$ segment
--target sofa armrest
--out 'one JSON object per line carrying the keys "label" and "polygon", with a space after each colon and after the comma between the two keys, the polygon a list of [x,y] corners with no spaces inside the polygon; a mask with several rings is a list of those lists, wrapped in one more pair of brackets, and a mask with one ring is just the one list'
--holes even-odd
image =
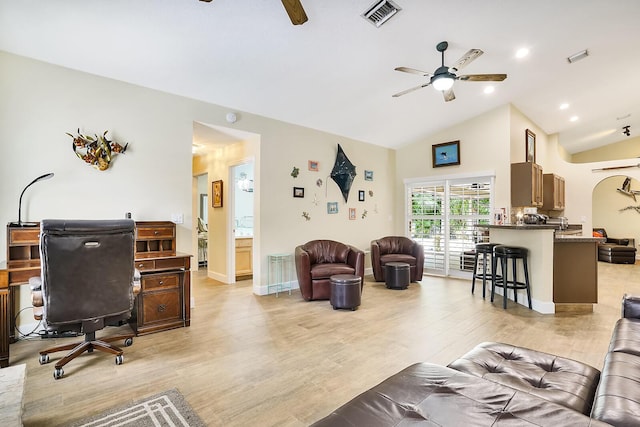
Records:
{"label": "sofa armrest", "polygon": [[632,296],[624,293],[622,300],[622,318],[633,318],[640,319],[640,296]]}
{"label": "sofa armrest", "polygon": [[629,239],[627,238],[612,238],[608,237],[606,241],[606,243],[610,243],[624,246],[628,246],[629,242]]}
{"label": "sofa armrest", "polygon": [[348,256],[347,263],[349,265],[355,269],[355,275],[361,277],[361,288],[364,282],[364,252],[356,247],[349,245],[350,249]]}
{"label": "sofa armrest", "polygon": [[304,299],[308,301],[312,298],[311,269],[309,254],[302,246],[298,246],[295,248],[294,255],[295,263],[298,282],[301,293]]}
{"label": "sofa armrest", "polygon": [[383,281],[384,279],[382,272],[382,267],[380,263],[380,259],[381,255],[380,251],[380,247],[377,240],[373,240],[371,243],[371,254],[370,252],[372,270],[373,270],[374,279],[377,281]]}

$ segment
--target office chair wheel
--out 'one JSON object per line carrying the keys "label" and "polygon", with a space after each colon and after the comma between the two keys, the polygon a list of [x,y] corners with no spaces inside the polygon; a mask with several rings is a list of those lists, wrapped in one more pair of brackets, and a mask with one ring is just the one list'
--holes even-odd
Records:
{"label": "office chair wheel", "polygon": [[127,338],[126,340],[125,338],[124,345],[126,347],[131,346],[133,342],[133,339],[131,338]]}
{"label": "office chair wheel", "polygon": [[123,364],[124,360],[124,356],[122,355],[118,355],[117,357],[116,355],[115,361],[116,365],[120,365]]}
{"label": "office chair wheel", "polygon": [[62,368],[56,368],[54,371],[53,375],[55,380],[62,378],[62,377],[64,374],[64,372]]}
{"label": "office chair wheel", "polygon": [[39,362],[41,365],[49,363],[49,358],[48,354],[41,354],[39,357]]}

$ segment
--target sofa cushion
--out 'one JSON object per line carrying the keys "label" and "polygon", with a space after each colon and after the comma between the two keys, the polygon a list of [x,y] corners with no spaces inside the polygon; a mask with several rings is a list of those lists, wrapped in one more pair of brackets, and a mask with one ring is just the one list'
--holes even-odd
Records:
{"label": "sofa cushion", "polygon": [[550,354],[506,344],[489,342],[480,344],[462,357],[448,365],[451,368],[493,381],[556,403],[585,414],[589,414],[600,375],[600,371],[584,363]]}
{"label": "sofa cushion", "polygon": [[596,419],[606,422],[615,426],[638,426],[640,422],[640,357],[632,354],[620,352],[611,352],[606,355],[601,380],[597,390],[591,416]]}
{"label": "sofa cushion", "polygon": [[411,425],[440,426],[598,426],[606,425],[577,412],[509,387],[445,367],[426,363],[419,363],[410,366],[356,397],[323,419],[312,425],[316,427],[391,426],[407,426]]}
{"label": "sofa cushion", "polygon": [[318,264],[312,265],[310,273],[313,280],[324,279],[328,279],[331,275],[346,274],[355,274],[355,269],[349,265],[345,264],[326,263],[324,264]]}

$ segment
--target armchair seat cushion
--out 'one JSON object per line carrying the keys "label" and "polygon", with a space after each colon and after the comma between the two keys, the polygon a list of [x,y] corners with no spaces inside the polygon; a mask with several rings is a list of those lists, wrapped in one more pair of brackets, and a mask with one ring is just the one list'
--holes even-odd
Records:
{"label": "armchair seat cushion", "polygon": [[384,265],[391,262],[400,262],[409,264],[411,266],[416,266],[416,259],[413,255],[401,254],[397,253],[395,254],[387,254],[380,257],[381,264]]}
{"label": "armchair seat cushion", "polygon": [[311,276],[313,280],[328,279],[333,275],[344,274],[355,274],[355,269],[347,264],[325,263],[327,264],[316,264],[311,267]]}

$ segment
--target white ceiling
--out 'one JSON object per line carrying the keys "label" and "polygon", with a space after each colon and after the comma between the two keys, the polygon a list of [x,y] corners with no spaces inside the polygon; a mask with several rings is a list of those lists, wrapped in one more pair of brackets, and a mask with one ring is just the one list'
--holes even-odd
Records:
{"label": "white ceiling", "polygon": [[[228,107],[388,147],[402,146],[506,103],[512,103],[548,134],[559,132],[561,144],[572,153],[624,139],[620,128],[631,124],[631,137],[640,135],[640,0],[484,0],[394,0],[403,10],[378,29],[360,16],[374,0],[301,0],[310,21],[300,26],[292,26],[280,0],[214,0],[211,4],[195,0],[60,0],[56,1],[0,0],[0,50]],[[509,78],[495,85],[494,94],[483,94],[486,83],[457,81],[454,87],[457,99],[447,104],[431,86],[394,99],[390,95],[425,82],[425,77],[393,71],[399,65],[433,72],[441,63],[435,44],[446,39],[450,43],[445,62],[450,65],[471,48],[480,48],[486,53],[463,70],[461,74],[506,73]],[[591,56],[571,65],[566,57],[587,48]],[[521,61],[515,58],[516,49],[528,46],[531,55]],[[559,111],[562,101],[570,104],[569,110]],[[568,120],[573,114],[580,118],[575,123]]]}

